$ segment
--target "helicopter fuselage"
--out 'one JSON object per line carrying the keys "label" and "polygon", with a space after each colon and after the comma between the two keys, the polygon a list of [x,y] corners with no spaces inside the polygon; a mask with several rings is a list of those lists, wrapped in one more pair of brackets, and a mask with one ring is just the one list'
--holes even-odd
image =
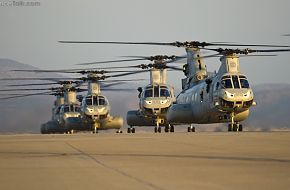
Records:
{"label": "helicopter fuselage", "polygon": [[141,89],[139,88],[140,92],[139,97],[139,110],[132,110],[127,113],[127,124],[131,126],[155,126],[156,124],[156,119],[160,120],[160,124],[163,125],[167,124],[166,118],[166,114],[169,108],[175,100],[174,92],[172,87],[166,84],[150,84]]}
{"label": "helicopter fuselage", "polygon": [[255,104],[253,100],[254,96],[252,90],[249,86],[246,76],[239,73],[233,74],[228,73],[221,76],[217,75],[214,76],[201,81],[197,84],[189,88],[182,91],[177,97],[176,104],[173,104],[168,111],[167,118],[170,123],[186,123],[193,124],[191,123],[203,124],[231,122],[232,118],[236,123],[245,120],[248,116],[250,107]]}
{"label": "helicopter fuselage", "polygon": [[102,130],[109,129],[120,129],[123,125],[123,119],[120,117],[114,117],[110,115],[110,106],[108,101],[106,97],[102,95],[98,94],[89,94],[83,98],[81,109],[81,115],[83,127],[83,130],[87,130],[98,129]]}

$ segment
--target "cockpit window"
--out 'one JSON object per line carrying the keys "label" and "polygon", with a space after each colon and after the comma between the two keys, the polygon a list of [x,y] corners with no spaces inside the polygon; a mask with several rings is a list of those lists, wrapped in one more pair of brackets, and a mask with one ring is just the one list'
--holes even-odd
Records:
{"label": "cockpit window", "polygon": [[226,88],[224,89],[228,88],[232,88],[232,86],[231,79],[223,79],[221,82],[221,84],[222,88]]}
{"label": "cockpit window", "polygon": [[146,89],[145,92],[145,97],[152,97],[153,95],[152,91],[153,93],[153,90],[151,89]]}
{"label": "cockpit window", "polygon": [[70,111],[69,106],[65,106],[64,109],[64,113],[67,112],[69,112]]}
{"label": "cockpit window", "polygon": [[233,84],[233,85],[235,89],[239,89],[240,88],[239,79],[238,81],[238,76],[234,75],[232,76]]}
{"label": "cockpit window", "polygon": [[96,105],[94,106],[103,105],[107,105],[107,102],[105,98],[101,96],[90,96],[86,97],[86,105]]}
{"label": "cockpit window", "polygon": [[170,95],[170,94],[168,90],[169,89],[164,88],[161,88],[160,91],[160,97],[169,97]]}
{"label": "cockpit window", "polygon": [[242,88],[249,88],[249,84],[247,80],[248,79],[244,79],[240,78],[241,89]]}
{"label": "cockpit window", "polygon": [[170,97],[170,93],[167,87],[165,86],[154,86],[152,87],[153,86],[146,88],[144,95],[145,99],[147,97]]}
{"label": "cockpit window", "polygon": [[69,112],[79,112],[80,110],[79,106],[75,105],[67,105],[66,107],[65,105],[63,109],[64,113]]}
{"label": "cockpit window", "polygon": [[106,103],[105,99],[103,97],[99,97],[99,105],[105,105]]}
{"label": "cockpit window", "polygon": [[86,105],[92,105],[92,98],[93,97],[90,96],[86,97]]}
{"label": "cockpit window", "polygon": [[234,75],[230,76],[226,76],[222,77],[222,83],[221,81],[222,88],[233,88],[237,89],[244,88],[248,88],[250,87],[248,82],[245,76],[241,75],[240,76]]}

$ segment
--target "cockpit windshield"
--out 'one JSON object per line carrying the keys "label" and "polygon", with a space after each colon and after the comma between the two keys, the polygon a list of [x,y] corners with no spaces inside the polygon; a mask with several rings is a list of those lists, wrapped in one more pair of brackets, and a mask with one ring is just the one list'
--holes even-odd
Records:
{"label": "cockpit windshield", "polygon": [[169,97],[170,95],[170,94],[167,88],[160,88],[160,97]]}
{"label": "cockpit windshield", "polygon": [[153,97],[153,90],[151,89],[146,89],[145,92],[145,97]]}
{"label": "cockpit windshield", "polygon": [[80,110],[79,106],[77,105],[65,105],[64,108],[64,113],[69,112],[79,112]]}
{"label": "cockpit windshield", "polygon": [[226,89],[227,88],[233,88],[237,89],[244,88],[250,88],[248,81],[245,76],[239,75],[241,76],[235,75],[231,75],[233,76],[226,76],[222,77],[222,79],[221,84],[222,88]]}
{"label": "cockpit windshield", "polygon": [[226,89],[227,88],[232,88],[232,84],[230,76],[225,76],[227,77],[223,77],[221,83],[222,88]]}
{"label": "cockpit windshield", "polygon": [[156,85],[158,86],[151,86],[146,88],[144,95],[144,97],[170,97],[170,93],[167,87],[168,86],[162,86]]}
{"label": "cockpit windshield", "polygon": [[241,88],[249,88],[250,87],[248,82],[247,79],[243,78],[245,79],[241,78],[240,79]]}
{"label": "cockpit windshield", "polygon": [[103,105],[107,105],[107,101],[106,101],[105,97],[101,96],[96,96],[97,95],[93,96],[87,96],[85,100],[86,101],[86,105],[96,105],[94,106]]}

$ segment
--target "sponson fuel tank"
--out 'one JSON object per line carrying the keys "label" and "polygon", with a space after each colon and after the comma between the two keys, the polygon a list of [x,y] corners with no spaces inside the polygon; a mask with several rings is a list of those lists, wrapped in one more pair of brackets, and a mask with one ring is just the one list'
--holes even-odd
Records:
{"label": "sponson fuel tank", "polygon": [[136,110],[132,110],[127,112],[127,124],[130,126],[153,126],[156,124],[151,120],[153,119],[147,118],[146,118]]}
{"label": "sponson fuel tank", "polygon": [[193,119],[194,121],[194,116],[192,110],[191,104],[173,104],[169,109],[166,116],[169,123],[173,124],[182,123],[190,123]]}

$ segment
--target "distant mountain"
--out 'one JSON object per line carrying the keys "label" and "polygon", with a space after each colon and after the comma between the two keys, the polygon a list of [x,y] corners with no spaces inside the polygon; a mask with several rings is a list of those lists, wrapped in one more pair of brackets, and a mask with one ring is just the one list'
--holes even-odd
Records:
{"label": "distant mountain", "polygon": [[[246,129],[251,130],[264,130],[262,131],[281,129],[290,129],[290,119],[289,115],[290,111],[290,84],[264,84],[253,86],[257,106],[252,108],[249,118],[243,123]],[[54,98],[53,96],[32,96],[34,97],[29,97],[7,100],[0,100],[0,133],[39,133],[40,125],[50,119],[51,115],[51,109],[53,104]],[[138,109],[138,98],[137,85],[129,84],[125,84],[124,88],[136,88],[136,91],[121,92],[111,91],[104,91],[103,94],[107,96],[112,108],[112,115],[119,115],[124,117],[125,128],[126,126],[126,114],[128,110]],[[38,69],[32,66],[7,59],[0,59],[0,78],[35,77],[60,77],[60,75],[46,73],[9,72],[9,70],[18,69]],[[227,129],[225,124],[216,124],[212,125],[197,125],[197,131],[208,130],[213,130],[218,131]],[[5,90],[7,84],[23,83],[27,83],[27,81],[22,81],[18,82],[14,81],[0,81],[0,88]],[[184,131],[186,129],[181,127],[176,129]],[[146,130],[153,130],[151,128]]]}
{"label": "distant mountain", "polygon": [[[54,96],[33,96],[31,97],[27,97],[12,99],[4,100],[0,100],[0,133],[39,133],[41,124],[49,120],[51,116],[51,110],[54,100]],[[19,72],[11,71],[9,70],[22,69],[38,69],[38,68],[25,64],[20,63],[12,60],[6,59],[0,59],[0,89],[17,88],[21,87],[8,87],[7,85],[15,84],[19,84],[41,82],[39,81],[1,81],[1,79],[8,78],[18,78],[49,77],[59,77],[59,75],[49,74],[45,74],[25,72]],[[7,94],[20,93],[18,92],[0,92],[0,97],[7,97],[7,95],[2,94]],[[29,93],[35,93],[30,91]]]}
{"label": "distant mountain", "polygon": [[290,129],[290,84],[263,84],[252,87],[256,96],[254,98],[257,103],[257,106],[252,108],[250,116],[245,123],[246,126],[250,127],[250,129],[254,129],[269,130],[276,128],[280,128],[281,129],[286,128]]}

